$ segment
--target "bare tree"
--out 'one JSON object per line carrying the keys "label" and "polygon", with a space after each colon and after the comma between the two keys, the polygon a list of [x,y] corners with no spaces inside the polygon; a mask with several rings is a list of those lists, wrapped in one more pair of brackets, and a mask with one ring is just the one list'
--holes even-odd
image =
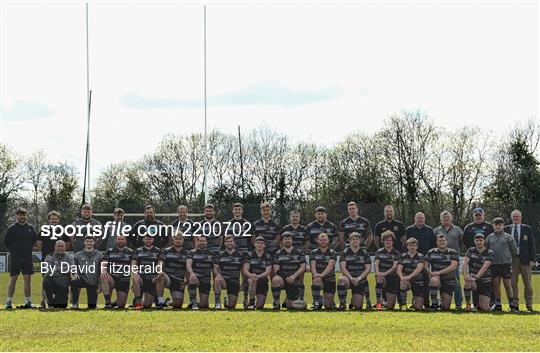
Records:
{"label": "bare tree", "polygon": [[35,226],[40,226],[40,210],[41,198],[43,190],[42,190],[45,185],[45,179],[48,167],[46,156],[43,150],[42,150],[33,153],[25,160],[25,172],[29,182],[32,186],[33,198],[32,207],[33,205],[34,220]]}

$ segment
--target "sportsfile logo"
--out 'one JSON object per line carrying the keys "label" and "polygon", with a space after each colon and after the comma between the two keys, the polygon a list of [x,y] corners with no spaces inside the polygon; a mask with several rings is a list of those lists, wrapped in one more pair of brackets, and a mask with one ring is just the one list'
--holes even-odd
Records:
{"label": "sportsfile logo", "polygon": [[245,221],[243,224],[236,222],[215,222],[211,224],[207,222],[188,222],[180,223],[175,227],[172,225],[165,225],[161,224],[157,225],[140,226],[134,232],[131,225],[117,222],[108,222],[104,225],[92,225],[89,223],[85,225],[45,225],[41,226],[42,236],[49,237],[53,240],[60,239],[65,236],[72,237],[83,237],[88,235],[105,239],[109,234],[120,235],[127,237],[132,236],[136,237],[148,235],[156,237],[164,237],[176,234],[180,231],[185,235],[194,236],[202,236],[211,237],[226,234],[238,237],[250,237],[251,223]]}

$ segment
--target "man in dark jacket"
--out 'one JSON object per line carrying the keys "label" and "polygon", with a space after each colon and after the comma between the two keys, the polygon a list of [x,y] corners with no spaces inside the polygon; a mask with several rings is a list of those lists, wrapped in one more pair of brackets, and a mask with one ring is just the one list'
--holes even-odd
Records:
{"label": "man in dark jacket", "polygon": [[8,290],[5,309],[11,309],[16,284],[19,274],[22,273],[24,282],[24,289],[25,303],[24,308],[31,308],[31,276],[33,273],[33,267],[32,252],[33,246],[37,239],[37,234],[35,228],[31,225],[27,223],[27,209],[19,208],[16,212],[16,222],[9,226],[4,237],[4,244],[9,252],[10,281],[8,286]]}
{"label": "man in dark jacket", "polygon": [[536,252],[534,235],[531,227],[521,223],[522,219],[522,213],[518,210],[514,210],[511,214],[512,224],[508,225],[504,228],[505,233],[511,234],[516,242],[517,246],[517,252],[512,261],[512,275],[511,280],[515,305],[519,310],[518,280],[520,274],[523,282],[526,305],[527,310],[533,311],[533,292],[531,278],[531,270],[536,264],[535,256]]}

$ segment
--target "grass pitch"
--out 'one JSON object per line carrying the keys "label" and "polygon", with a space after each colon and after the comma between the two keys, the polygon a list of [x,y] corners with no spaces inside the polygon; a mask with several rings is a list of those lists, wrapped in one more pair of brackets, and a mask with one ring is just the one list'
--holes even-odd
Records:
{"label": "grass pitch", "polygon": [[[44,312],[37,310],[0,310],[0,351],[382,351],[540,351],[540,314],[523,312],[518,314],[502,313],[424,312],[379,312],[371,311],[351,312],[319,312],[227,311],[197,311],[165,309],[161,311],[153,310],[141,311],[127,310],[105,311],[65,310]],[[40,275],[34,275],[33,280],[33,303],[39,303]],[[0,277],[0,298],[4,304],[8,276],[3,273]],[[533,275],[536,299],[540,293],[540,275]],[[15,301],[18,305],[22,302],[22,277],[17,289]],[[306,280],[306,299],[311,304],[310,283]],[[535,309],[540,311],[540,305],[535,304]],[[80,299],[86,299],[83,291]]]}

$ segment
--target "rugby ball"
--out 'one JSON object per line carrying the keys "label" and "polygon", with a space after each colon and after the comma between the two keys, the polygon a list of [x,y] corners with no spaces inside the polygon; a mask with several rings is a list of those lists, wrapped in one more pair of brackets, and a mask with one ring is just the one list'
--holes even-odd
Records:
{"label": "rugby ball", "polygon": [[306,304],[303,300],[296,300],[292,302],[292,305],[293,309],[299,310],[303,310],[306,309],[307,305]]}

